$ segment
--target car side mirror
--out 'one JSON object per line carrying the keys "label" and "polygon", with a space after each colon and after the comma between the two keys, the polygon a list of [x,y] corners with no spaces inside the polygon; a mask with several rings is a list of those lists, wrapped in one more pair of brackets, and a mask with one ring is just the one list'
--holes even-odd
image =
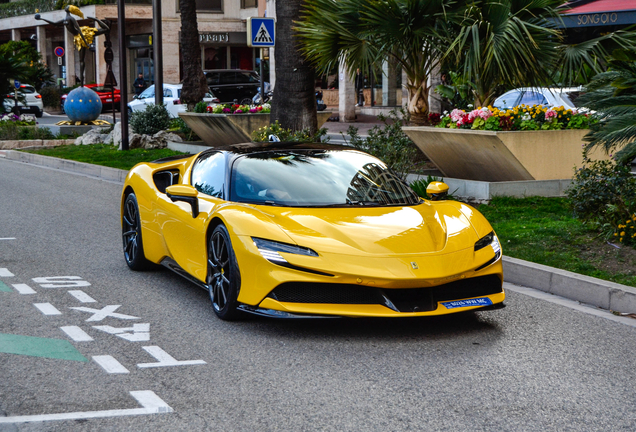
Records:
{"label": "car side mirror", "polygon": [[139,95],[135,95],[137,94],[133,95],[132,99],[135,100],[135,99],[139,99]]}
{"label": "car side mirror", "polygon": [[195,218],[197,217],[199,213],[198,192],[195,188],[189,185],[171,185],[166,188],[166,195],[170,198],[172,202],[178,201],[182,201],[187,203],[191,205],[192,211],[192,217]]}
{"label": "car side mirror", "polygon": [[442,182],[434,181],[430,183],[427,188],[426,191],[428,195],[432,201],[437,201],[446,199],[448,195],[449,186]]}

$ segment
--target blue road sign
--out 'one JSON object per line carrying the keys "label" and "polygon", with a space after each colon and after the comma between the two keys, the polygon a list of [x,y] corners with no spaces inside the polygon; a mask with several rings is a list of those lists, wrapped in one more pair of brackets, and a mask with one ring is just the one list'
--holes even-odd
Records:
{"label": "blue road sign", "polygon": [[16,80],[14,80],[14,85],[16,89],[19,89],[21,84],[20,81]]}
{"label": "blue road sign", "polygon": [[275,47],[275,18],[251,17],[247,19],[247,38],[248,46],[255,47]]}

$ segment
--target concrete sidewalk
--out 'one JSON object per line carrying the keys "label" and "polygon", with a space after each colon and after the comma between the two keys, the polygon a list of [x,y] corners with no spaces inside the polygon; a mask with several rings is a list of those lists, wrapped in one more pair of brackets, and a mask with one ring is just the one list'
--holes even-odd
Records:
{"label": "concrete sidewalk", "polygon": [[[622,313],[636,313],[636,288],[631,287],[579,274],[510,257],[504,256],[503,260],[505,281],[518,285],[532,288],[604,309]],[[0,150],[0,158],[22,163],[26,163],[50,168],[123,184],[128,171],[79,162],[34,154],[10,150]]]}

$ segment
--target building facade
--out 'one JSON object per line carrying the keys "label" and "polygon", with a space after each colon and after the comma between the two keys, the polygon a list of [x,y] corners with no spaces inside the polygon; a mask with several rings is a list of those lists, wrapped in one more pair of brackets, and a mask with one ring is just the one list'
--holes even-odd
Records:
{"label": "building facade", "polygon": [[[274,16],[275,0],[196,0],[199,37],[201,49],[201,64],[203,69],[241,69],[256,70],[260,60],[260,49],[248,47],[246,21],[248,17]],[[73,36],[65,28],[52,25],[41,20],[35,20],[35,10],[31,14],[0,18],[0,44],[13,40],[29,40],[34,44],[61,84],[70,86],[77,83],[80,69],[78,56],[73,44]],[[132,82],[141,72],[148,83],[153,81],[153,16],[151,0],[126,0],[126,42],[127,73],[130,95]],[[161,0],[162,28],[163,78],[165,83],[180,83],[182,76],[182,65],[179,35],[182,26],[178,0]],[[114,53],[113,72],[119,82],[119,47],[117,19],[118,15],[116,0],[105,0],[106,4],[84,6],[80,8],[85,17],[93,17],[110,23],[110,37]],[[86,55],[85,83],[104,83],[107,71],[104,59],[104,46],[105,36],[97,36]],[[66,13],[62,10],[40,12],[41,17],[53,22],[62,20]],[[76,17],[80,26],[93,26],[93,21]],[[64,55],[58,58],[56,51],[57,46],[64,49]],[[274,79],[272,59],[270,81]],[[267,60],[264,65],[271,66]]]}

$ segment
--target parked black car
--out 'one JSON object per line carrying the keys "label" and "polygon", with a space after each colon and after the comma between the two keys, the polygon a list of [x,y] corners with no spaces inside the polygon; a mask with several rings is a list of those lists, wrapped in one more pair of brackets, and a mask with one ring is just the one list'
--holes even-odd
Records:
{"label": "parked black car", "polygon": [[251,104],[254,96],[258,91],[260,84],[260,76],[254,71],[246,70],[224,69],[216,69],[212,70],[204,70],[209,88],[216,97],[222,102],[231,102],[236,101],[242,104]]}

